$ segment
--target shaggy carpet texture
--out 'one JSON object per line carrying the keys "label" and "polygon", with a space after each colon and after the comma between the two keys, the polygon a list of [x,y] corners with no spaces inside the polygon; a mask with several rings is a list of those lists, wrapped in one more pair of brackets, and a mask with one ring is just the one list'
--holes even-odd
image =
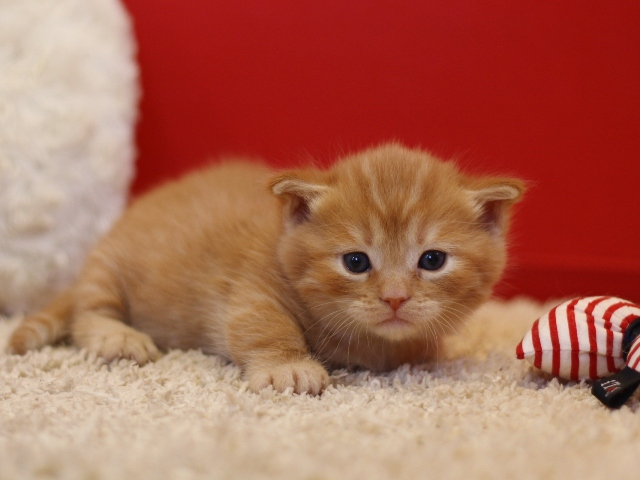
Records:
{"label": "shaggy carpet texture", "polygon": [[[336,371],[332,374],[333,385],[320,397],[278,394],[269,389],[259,394],[250,393],[236,366],[198,352],[171,351],[157,362],[141,368],[124,360],[110,365],[72,347],[46,348],[22,357],[0,354],[0,479],[58,478],[73,479],[243,479],[247,478],[352,479],[616,478],[639,471],[640,416],[637,396],[619,411],[609,411],[591,395],[588,383],[562,383],[530,368],[529,364],[515,359],[514,346],[548,306],[522,299],[486,304],[455,337],[450,337],[437,362],[419,366],[401,368],[388,374]],[[0,320],[0,346],[4,346],[19,318]]]}

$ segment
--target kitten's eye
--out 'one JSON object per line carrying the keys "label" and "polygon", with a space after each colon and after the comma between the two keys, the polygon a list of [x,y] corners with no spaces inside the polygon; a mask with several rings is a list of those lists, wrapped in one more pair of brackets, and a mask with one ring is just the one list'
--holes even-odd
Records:
{"label": "kitten's eye", "polygon": [[447,254],[441,251],[435,250],[428,250],[422,254],[419,260],[418,266],[423,269],[431,271],[439,270],[444,264],[447,258]]}
{"label": "kitten's eye", "polygon": [[350,272],[358,274],[363,273],[367,271],[371,268],[370,262],[368,257],[365,253],[361,252],[352,252],[344,255],[343,259],[345,266]]}

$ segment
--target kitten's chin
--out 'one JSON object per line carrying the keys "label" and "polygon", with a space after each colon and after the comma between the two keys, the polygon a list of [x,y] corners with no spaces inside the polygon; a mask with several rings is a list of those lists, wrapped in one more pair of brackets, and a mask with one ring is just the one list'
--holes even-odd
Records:
{"label": "kitten's chin", "polygon": [[392,340],[400,340],[405,339],[414,335],[417,328],[416,324],[410,321],[398,317],[394,315],[394,316],[376,323],[372,326],[375,333],[382,337]]}

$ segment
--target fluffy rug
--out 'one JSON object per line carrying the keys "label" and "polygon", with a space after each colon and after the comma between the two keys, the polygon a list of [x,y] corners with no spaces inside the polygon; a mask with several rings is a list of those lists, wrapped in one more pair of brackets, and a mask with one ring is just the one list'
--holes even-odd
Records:
{"label": "fluffy rug", "polygon": [[[485,305],[456,337],[452,337],[436,363],[411,368],[404,367],[385,375],[333,371],[333,385],[319,398],[263,391],[260,395],[249,393],[237,367],[202,353],[173,351],[154,364],[140,368],[124,361],[110,365],[71,347],[46,348],[23,357],[0,355],[0,479],[57,478],[73,479],[232,478],[368,479],[599,478],[620,478],[637,470],[640,447],[640,416],[637,396],[619,411],[609,411],[590,395],[589,384],[562,383],[538,373],[514,357],[514,346],[546,306],[522,299]],[[18,318],[0,321],[0,347],[4,345]]]}

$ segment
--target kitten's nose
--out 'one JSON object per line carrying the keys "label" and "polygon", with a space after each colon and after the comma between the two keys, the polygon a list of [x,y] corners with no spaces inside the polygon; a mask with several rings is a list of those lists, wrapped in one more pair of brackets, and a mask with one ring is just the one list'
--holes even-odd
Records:
{"label": "kitten's nose", "polygon": [[384,302],[388,303],[394,312],[398,310],[403,303],[409,298],[405,297],[388,297],[386,298],[381,298]]}

